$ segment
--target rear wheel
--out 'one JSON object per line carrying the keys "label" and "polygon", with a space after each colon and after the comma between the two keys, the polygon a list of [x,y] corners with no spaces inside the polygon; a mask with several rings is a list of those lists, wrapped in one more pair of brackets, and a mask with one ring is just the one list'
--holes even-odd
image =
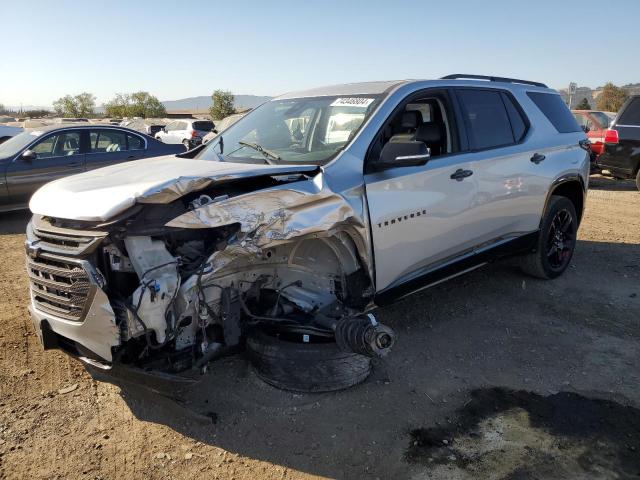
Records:
{"label": "rear wheel", "polygon": [[577,231],[577,216],[574,205],[568,198],[559,196],[551,196],[542,224],[535,251],[525,255],[521,259],[520,265],[523,272],[532,276],[545,279],[551,279],[560,276],[566,269],[570,263],[575,248]]}
{"label": "rear wheel", "polygon": [[640,191],[640,169],[639,169],[636,176],[636,186],[639,191]]}
{"label": "rear wheel", "polygon": [[190,144],[189,140],[185,139],[182,143],[185,147],[187,151],[190,150]]}
{"label": "rear wheel", "polygon": [[308,343],[303,342],[303,335],[292,333],[269,333],[259,330],[254,330],[247,339],[247,349],[250,360],[258,376],[267,383],[282,389],[303,392],[324,392],[344,389],[365,381],[371,370],[371,359],[366,356],[340,350],[333,339],[308,335]]}

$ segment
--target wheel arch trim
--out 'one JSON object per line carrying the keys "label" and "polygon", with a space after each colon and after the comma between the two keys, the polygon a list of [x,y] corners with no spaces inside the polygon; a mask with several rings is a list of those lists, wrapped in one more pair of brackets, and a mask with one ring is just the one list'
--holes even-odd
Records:
{"label": "wheel arch trim", "polygon": [[[547,193],[540,220],[540,226],[541,226],[551,198],[554,194],[569,198],[576,208],[576,213],[578,216],[578,227],[582,219],[586,201],[587,185],[583,177],[578,173],[570,173],[561,176],[553,181]],[[567,195],[567,191],[571,184],[578,184],[581,194],[574,198],[574,197]]]}

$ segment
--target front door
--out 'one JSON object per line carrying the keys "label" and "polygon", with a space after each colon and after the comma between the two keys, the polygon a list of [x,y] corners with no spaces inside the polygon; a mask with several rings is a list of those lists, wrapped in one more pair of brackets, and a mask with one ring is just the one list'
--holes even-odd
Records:
{"label": "front door", "polygon": [[46,183],[56,179],[82,172],[85,168],[84,163],[85,156],[81,149],[81,131],[65,131],[45,136],[30,148],[36,156],[31,160],[26,160],[19,155],[7,166],[6,179],[10,202],[14,204],[27,204],[32,194],[40,187]]}
{"label": "front door", "polygon": [[431,158],[423,166],[394,168],[365,173],[366,191],[371,227],[376,270],[376,291],[381,292],[420,277],[430,270],[469,249],[477,242],[474,228],[475,216],[473,206],[477,191],[477,183],[473,173],[473,163],[469,153],[460,153],[457,127],[451,101],[446,91],[428,91],[412,95],[392,116],[374,141],[367,159],[368,164],[374,161],[385,142],[424,141],[431,150]]}

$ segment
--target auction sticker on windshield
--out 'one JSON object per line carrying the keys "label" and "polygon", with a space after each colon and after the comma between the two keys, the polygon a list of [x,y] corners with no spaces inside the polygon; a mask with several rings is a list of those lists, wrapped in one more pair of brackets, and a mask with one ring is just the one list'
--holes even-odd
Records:
{"label": "auction sticker on windshield", "polygon": [[367,108],[374,100],[373,98],[355,97],[348,97],[346,98],[337,98],[330,106],[334,107],[343,106],[349,106],[354,107]]}

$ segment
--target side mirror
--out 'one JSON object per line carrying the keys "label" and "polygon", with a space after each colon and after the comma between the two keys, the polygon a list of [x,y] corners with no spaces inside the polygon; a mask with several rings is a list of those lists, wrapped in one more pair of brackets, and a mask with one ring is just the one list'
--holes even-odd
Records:
{"label": "side mirror", "polygon": [[32,150],[28,149],[22,153],[20,159],[28,163],[30,163],[37,158],[37,156]]}
{"label": "side mirror", "polygon": [[587,133],[591,130],[590,129],[587,125],[582,125],[581,127],[583,131],[583,132]]}
{"label": "side mirror", "polygon": [[379,160],[375,164],[376,169],[380,170],[383,169],[400,167],[417,166],[425,164],[430,158],[430,150],[424,142],[416,141],[409,141],[405,142],[389,142],[385,144],[381,152]]}

